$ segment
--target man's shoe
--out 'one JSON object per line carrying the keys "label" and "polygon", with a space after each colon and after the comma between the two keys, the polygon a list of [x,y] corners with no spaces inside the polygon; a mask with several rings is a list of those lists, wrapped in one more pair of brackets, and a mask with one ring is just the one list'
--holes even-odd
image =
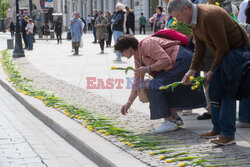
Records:
{"label": "man's shoe", "polygon": [[97,41],[93,41],[92,43],[97,43]]}
{"label": "man's shoe", "polygon": [[200,134],[200,138],[206,139],[210,139],[218,137],[220,134],[219,132],[211,131],[207,133]]}
{"label": "man's shoe", "polygon": [[219,145],[226,146],[231,145],[236,143],[234,139],[230,137],[222,135],[218,137],[219,138],[213,139],[209,142]]}
{"label": "man's shoe", "polygon": [[238,121],[236,123],[236,128],[250,128],[250,123],[246,123]]}
{"label": "man's shoe", "polygon": [[204,120],[211,119],[211,114],[210,114],[206,112],[201,115],[197,117],[197,120]]}
{"label": "man's shoe", "polygon": [[79,53],[75,53],[72,55],[79,55]]}
{"label": "man's shoe", "polygon": [[182,112],[182,116],[188,116],[192,115],[192,110],[183,110]]}
{"label": "man's shoe", "polygon": [[100,54],[104,54],[104,51],[101,51]]}
{"label": "man's shoe", "polygon": [[154,132],[159,133],[170,131],[173,131],[178,129],[178,126],[176,124],[169,121],[166,121],[162,123],[159,127],[155,128]]}
{"label": "man's shoe", "polygon": [[177,126],[181,126],[184,125],[183,121],[180,116],[178,119],[177,117],[177,121],[176,119],[175,123]]}

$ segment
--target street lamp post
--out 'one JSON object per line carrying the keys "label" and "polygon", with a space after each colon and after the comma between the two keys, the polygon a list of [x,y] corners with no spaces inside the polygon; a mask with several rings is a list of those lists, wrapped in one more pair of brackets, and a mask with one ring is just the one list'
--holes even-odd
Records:
{"label": "street lamp post", "polygon": [[24,57],[25,55],[24,56],[24,51],[22,45],[22,41],[20,31],[19,13],[19,0],[16,0],[16,27],[15,42],[15,47],[13,53],[13,58],[15,58]]}
{"label": "street lamp post", "polygon": [[33,9],[32,4],[32,0],[29,0],[29,6],[30,14],[30,18],[32,18],[32,11]]}

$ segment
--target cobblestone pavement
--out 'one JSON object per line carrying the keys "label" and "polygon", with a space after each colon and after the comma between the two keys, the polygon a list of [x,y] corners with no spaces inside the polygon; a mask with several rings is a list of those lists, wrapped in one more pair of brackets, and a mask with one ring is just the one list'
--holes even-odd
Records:
{"label": "cobblestone pavement", "polygon": [[0,86],[0,167],[6,167],[10,166],[17,167],[47,167],[45,166],[54,167],[72,167],[70,166],[79,167],[95,167],[96,165],[91,161],[84,156],[54,132],[45,125],[39,120],[37,119],[7,92]]}

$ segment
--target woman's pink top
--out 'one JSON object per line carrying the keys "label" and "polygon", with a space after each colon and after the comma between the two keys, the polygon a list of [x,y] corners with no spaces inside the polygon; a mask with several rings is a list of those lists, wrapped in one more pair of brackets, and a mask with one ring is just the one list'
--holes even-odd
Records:
{"label": "woman's pink top", "polygon": [[[164,38],[156,37],[149,37],[145,39],[144,39],[140,45],[140,50],[141,54],[141,58],[140,59],[138,56],[134,56],[134,58],[135,68],[139,68],[141,65],[141,59],[142,58],[143,63],[147,66],[149,66],[155,64],[157,65],[157,69],[153,71],[159,71],[163,70],[167,71],[173,68],[175,64],[179,49],[181,42],[176,40],[172,40]],[[163,63],[163,62],[168,64],[167,66],[161,63]],[[139,78],[141,76],[135,76],[135,78]]]}

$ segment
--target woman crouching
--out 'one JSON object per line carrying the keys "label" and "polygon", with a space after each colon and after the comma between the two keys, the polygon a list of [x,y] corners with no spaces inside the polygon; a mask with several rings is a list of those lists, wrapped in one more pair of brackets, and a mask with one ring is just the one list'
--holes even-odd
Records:
{"label": "woman crouching", "polygon": [[157,119],[164,118],[164,122],[153,131],[157,132],[164,132],[178,129],[178,126],[183,125],[183,122],[177,113],[176,109],[190,109],[206,107],[206,99],[205,101],[204,91],[192,90],[190,85],[179,85],[172,93],[172,90],[159,90],[159,86],[167,85],[181,80],[190,67],[193,54],[191,51],[182,46],[180,41],[157,37],[149,37],[143,40],[139,43],[137,39],[130,35],[126,35],[120,37],[114,47],[115,51],[119,51],[123,56],[129,59],[133,56],[135,64],[135,74],[134,72],[135,80],[128,101],[121,109],[121,113],[125,116],[128,112],[128,110],[136,98],[137,94],[138,82],[143,79],[146,73],[148,73],[154,78],[149,82],[148,89],[149,106],[151,115],[151,119]]}

